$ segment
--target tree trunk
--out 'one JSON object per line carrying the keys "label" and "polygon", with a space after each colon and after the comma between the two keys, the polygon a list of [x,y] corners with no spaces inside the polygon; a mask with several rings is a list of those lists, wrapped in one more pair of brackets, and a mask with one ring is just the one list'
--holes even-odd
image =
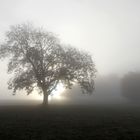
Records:
{"label": "tree trunk", "polygon": [[47,107],[48,105],[48,94],[45,92],[43,92],[43,106]]}

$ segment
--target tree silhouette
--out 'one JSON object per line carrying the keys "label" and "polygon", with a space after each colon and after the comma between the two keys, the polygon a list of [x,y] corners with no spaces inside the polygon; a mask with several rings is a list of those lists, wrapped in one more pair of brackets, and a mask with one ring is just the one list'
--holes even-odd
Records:
{"label": "tree silhouette", "polygon": [[94,89],[94,81],[96,70],[91,55],[88,54],[70,46],[62,45],[59,40],[55,35],[40,28],[36,28],[30,24],[19,24],[21,25],[11,26],[10,30],[6,34],[6,40],[1,44],[0,49],[0,58],[9,57],[8,70],[9,73],[14,73],[14,76],[9,80],[8,84],[8,88],[13,90],[14,94],[18,90],[25,89],[29,95],[36,87],[39,91],[39,93],[43,93],[43,104],[46,105],[48,104],[48,97],[57,86],[60,82],[64,84],[65,88],[71,88],[74,83],[78,83],[82,89],[84,93],[92,93]]}
{"label": "tree silhouette", "polygon": [[138,102],[139,102],[140,98],[140,73],[133,72],[129,72],[131,73],[126,74],[122,79],[121,83],[122,95],[131,101]]}

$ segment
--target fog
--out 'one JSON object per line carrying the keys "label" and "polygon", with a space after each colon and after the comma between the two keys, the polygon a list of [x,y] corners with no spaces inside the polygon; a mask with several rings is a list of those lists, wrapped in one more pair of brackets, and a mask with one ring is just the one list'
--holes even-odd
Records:
{"label": "fog", "polygon": [[[62,92],[59,99],[54,97],[53,99],[53,96],[51,101],[50,99],[50,104],[56,103],[61,104],[65,103],[66,104],[92,104],[90,105],[99,104],[117,104],[128,103],[128,100],[122,96],[121,90],[120,79],[117,75],[113,74],[112,75],[104,76],[98,76],[98,77],[95,81],[95,89],[93,93],[94,94],[88,95],[90,94],[84,94],[78,85],[73,86],[73,88],[71,89],[67,89]],[[61,99],[62,97],[62,101]]]}
{"label": "fog", "polygon": [[[140,47],[140,0],[0,0],[0,140],[13,140],[17,139],[28,140],[60,140],[78,140],[90,140],[94,139],[103,140],[118,140],[122,139],[127,140],[134,139],[132,140],[140,139]],[[9,67],[13,73],[8,73],[8,58],[13,52]],[[63,84],[58,82],[64,82],[66,86],[71,87],[71,83],[75,83],[71,89],[64,89]],[[10,88],[17,89],[21,89],[20,91],[16,90],[16,95],[12,90],[8,90],[8,83]],[[77,82],[89,93],[83,93]],[[42,93],[37,90],[33,90],[31,94],[27,95],[34,87],[39,89]],[[1,59],[6,53],[7,58]],[[95,88],[93,92],[93,84],[95,81]],[[68,48],[61,48],[61,46],[68,46]],[[15,73],[15,77],[8,82]],[[93,73],[97,70],[96,75]],[[9,48],[14,46],[14,49]],[[16,28],[10,28],[11,26]]]}
{"label": "fog", "polygon": [[[54,92],[57,93],[59,93],[59,97],[55,96],[55,94],[54,95],[50,95],[49,104],[68,104],[66,105],[73,104],[92,104],[90,105],[97,104],[117,104],[128,103],[128,99],[126,98],[122,95],[121,82],[122,78],[115,74],[112,74],[108,75],[98,75],[98,76],[95,80],[95,89],[93,93],[91,94],[83,94],[82,90],[81,89],[78,85],[75,85],[71,88],[73,89],[64,89],[62,92],[58,90]],[[16,105],[14,104],[22,105],[41,104],[42,102],[42,95],[38,95],[38,93],[37,92],[33,93],[31,93],[31,95],[26,96],[26,92],[20,92],[13,96],[12,93],[12,91],[8,90],[7,91],[6,83],[2,83],[5,85],[5,89],[3,93],[1,93],[1,101],[0,105],[5,104]]]}
{"label": "fog", "polygon": [[[81,90],[76,86],[71,90],[66,90],[61,94],[65,99],[66,103],[96,103],[94,102],[103,103],[113,103],[126,102],[126,99],[121,95],[120,80],[122,77],[130,71],[136,72],[140,72],[140,54],[139,56],[140,48],[140,38],[139,40],[140,32],[140,0],[72,0],[12,0],[14,1],[7,0],[1,0],[0,3],[0,42],[4,41],[5,36],[5,32],[9,30],[9,26],[29,21],[33,23],[36,26],[40,26],[44,28],[49,31],[54,32],[60,39],[62,43],[69,44],[91,53],[96,66],[97,71],[97,77],[95,81],[95,90],[93,95],[86,95],[82,94]],[[24,91],[19,93],[15,96],[12,95],[12,91],[7,90],[7,82],[10,77],[7,73],[7,61],[3,59],[0,63],[1,67],[0,74],[1,81],[0,82],[0,96],[1,100],[19,100],[34,100],[43,98],[39,96],[38,97],[37,93],[26,96],[26,93]],[[54,101],[59,103],[60,101]]]}

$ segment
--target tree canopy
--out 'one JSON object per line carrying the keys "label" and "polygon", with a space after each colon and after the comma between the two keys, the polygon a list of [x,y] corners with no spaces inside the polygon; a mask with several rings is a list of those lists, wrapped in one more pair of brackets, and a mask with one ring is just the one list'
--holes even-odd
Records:
{"label": "tree canopy", "polygon": [[0,58],[9,57],[8,69],[8,73],[14,73],[13,77],[9,80],[8,84],[8,88],[13,90],[14,94],[18,90],[25,89],[29,95],[35,88],[38,88],[39,92],[43,92],[44,98],[44,103],[47,103],[48,97],[60,82],[67,88],[71,88],[74,83],[78,83],[82,89],[83,93],[92,93],[94,89],[94,82],[96,70],[95,65],[90,54],[79,50],[71,46],[61,44],[59,39],[52,33],[40,28],[37,28],[30,24],[18,24],[20,25],[11,26],[10,30],[6,34],[6,38],[4,42],[0,46]]}

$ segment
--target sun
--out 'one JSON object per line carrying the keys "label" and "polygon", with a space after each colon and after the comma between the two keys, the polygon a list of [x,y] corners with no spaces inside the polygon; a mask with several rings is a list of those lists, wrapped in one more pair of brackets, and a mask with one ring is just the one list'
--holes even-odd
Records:
{"label": "sun", "polygon": [[[53,100],[62,100],[63,98],[62,93],[63,93],[65,89],[63,84],[61,83],[59,83],[54,91],[52,91],[52,93],[48,96],[48,100],[51,102]],[[34,96],[33,98],[36,100],[42,100],[42,97],[44,96],[39,96],[37,90],[35,90],[34,93],[33,97]]]}
{"label": "sun", "polygon": [[51,94],[50,96],[49,94],[49,100],[48,98],[49,101],[54,99],[61,100],[63,98],[61,94],[63,93],[65,89],[63,84],[61,83],[59,84],[58,84],[56,88]]}

